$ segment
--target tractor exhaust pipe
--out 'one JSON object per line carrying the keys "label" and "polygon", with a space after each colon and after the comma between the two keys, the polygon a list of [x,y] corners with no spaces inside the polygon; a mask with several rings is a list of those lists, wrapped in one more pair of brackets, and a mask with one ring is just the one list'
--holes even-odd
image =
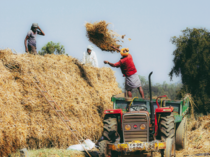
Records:
{"label": "tractor exhaust pipe", "polygon": [[149,85],[150,99],[150,114],[151,124],[154,124],[154,108],[152,99],[152,95],[151,82],[151,76],[153,72],[152,71],[149,75]]}

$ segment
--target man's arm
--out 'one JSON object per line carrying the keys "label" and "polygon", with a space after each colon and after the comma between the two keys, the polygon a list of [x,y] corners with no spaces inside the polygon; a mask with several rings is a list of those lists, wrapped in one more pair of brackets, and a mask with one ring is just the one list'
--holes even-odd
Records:
{"label": "man's arm", "polygon": [[38,25],[38,29],[41,31],[37,33],[39,34],[40,35],[46,36],[45,35],[45,34]]}
{"label": "man's arm", "polygon": [[120,63],[118,62],[114,64],[107,61],[104,61],[104,64],[108,64],[112,67],[120,67]]}
{"label": "man's arm", "polygon": [[29,39],[28,35],[27,35],[24,41],[25,47],[25,51],[28,52],[27,41],[28,37]]}
{"label": "man's arm", "polygon": [[113,46],[110,47],[112,47],[116,50],[120,52],[120,49],[117,48]]}

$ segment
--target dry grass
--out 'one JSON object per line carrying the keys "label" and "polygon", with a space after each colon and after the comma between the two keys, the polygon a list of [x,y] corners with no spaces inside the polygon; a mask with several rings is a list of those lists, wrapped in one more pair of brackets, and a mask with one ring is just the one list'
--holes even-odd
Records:
{"label": "dry grass", "polygon": [[100,48],[103,51],[110,51],[112,52],[117,51],[110,46],[114,46],[118,48],[121,46],[116,42],[123,42],[122,40],[115,38],[117,37],[121,37],[119,38],[123,39],[125,35],[121,36],[111,30],[108,29],[108,25],[110,24],[105,21],[99,21],[101,22],[96,22],[92,24],[93,23],[86,23],[85,27],[86,25],[87,37],[89,38],[89,42],[90,41]]}
{"label": "dry grass", "polygon": [[[68,150],[62,149],[58,149],[53,148],[49,149],[45,149],[33,150],[29,150],[28,152],[28,156],[31,157],[85,157],[85,154],[83,152],[77,151]],[[22,155],[18,152],[13,154],[12,153],[11,157],[19,157]]]}
{"label": "dry grass", "polygon": [[[182,157],[185,155],[190,156],[188,157],[195,155],[195,154],[210,153],[210,115],[206,116],[199,117],[197,120],[190,118],[188,120],[187,139],[187,148],[180,151],[176,151],[176,157]],[[159,157],[161,156],[160,153],[155,153],[155,157]],[[207,156],[202,155],[198,157],[205,157]]]}
{"label": "dry grass", "polygon": [[196,120],[195,120],[188,119],[188,123],[187,140],[187,147],[185,150],[179,151],[177,152],[177,156],[190,155],[201,153],[210,153],[210,115],[206,116],[200,117]]}
{"label": "dry grass", "polygon": [[121,93],[115,78],[114,73],[110,68],[96,68],[82,65],[74,58],[63,55],[54,55],[36,56],[28,54],[15,55],[9,50],[0,50],[0,69],[1,73],[0,78],[0,121],[1,125],[0,130],[0,156],[3,156],[15,151],[20,148],[26,147],[29,149],[36,149],[53,147],[58,148],[67,148],[69,145],[77,143],[71,134],[63,124],[54,111],[50,107],[32,82],[33,81],[32,77],[36,76],[57,103],[70,119],[70,121],[78,131],[84,138],[89,138],[92,140],[98,139],[101,135],[103,129],[102,126],[103,124],[101,118],[102,118],[104,109],[112,108],[112,104],[110,99],[112,95]]}

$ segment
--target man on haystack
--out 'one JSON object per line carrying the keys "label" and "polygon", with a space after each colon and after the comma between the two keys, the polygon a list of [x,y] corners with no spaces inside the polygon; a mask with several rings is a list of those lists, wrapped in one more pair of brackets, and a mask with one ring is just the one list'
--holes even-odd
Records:
{"label": "man on haystack", "polygon": [[96,55],[94,51],[93,52],[93,48],[90,44],[87,48],[87,52],[86,50],[83,54],[83,57],[82,64],[90,64],[91,66],[98,67],[98,63]]}
{"label": "man on haystack", "polygon": [[[141,82],[137,73],[137,71],[134,64],[133,59],[131,55],[130,53],[129,55],[129,49],[127,48],[122,48],[121,50],[113,46],[112,47],[118,51],[120,51],[120,53],[122,56],[121,60],[118,62],[114,64],[107,61],[104,61],[105,64],[108,64],[113,67],[120,67],[123,74],[126,78],[125,79],[125,88],[127,92],[128,96],[128,97],[132,97],[132,89],[136,88],[138,89],[141,96],[144,100],[144,94],[143,90],[141,86]],[[127,98],[127,95],[126,96]]]}
{"label": "man on haystack", "polygon": [[[36,47],[36,38],[37,34],[42,35],[44,36],[45,34],[40,28],[37,23],[33,23],[31,27],[31,30],[28,32],[26,37],[24,41],[25,47],[25,51],[28,52],[32,54],[37,54]],[[27,39],[28,41],[28,47],[27,44]]]}

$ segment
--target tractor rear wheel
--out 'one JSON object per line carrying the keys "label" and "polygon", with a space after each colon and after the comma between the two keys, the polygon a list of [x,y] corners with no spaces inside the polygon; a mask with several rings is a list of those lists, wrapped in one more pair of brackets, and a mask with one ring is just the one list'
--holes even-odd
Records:
{"label": "tractor rear wheel", "polygon": [[117,128],[117,118],[113,117],[109,117],[105,119],[104,120],[104,130],[103,135],[105,139],[106,140],[107,140],[112,143],[114,143],[119,136]]}
{"label": "tractor rear wheel", "polygon": [[177,150],[185,149],[186,148],[187,132],[187,118],[185,117],[178,126],[176,132],[176,146]]}
{"label": "tractor rear wheel", "polygon": [[107,144],[110,143],[106,140],[104,140],[100,142],[99,145],[99,149],[100,157],[107,157]]}
{"label": "tractor rear wheel", "polygon": [[[172,144],[171,149],[167,148],[166,147],[165,153],[165,157],[168,157],[175,156],[175,147],[176,149],[175,140],[175,132],[174,117],[173,113],[163,113],[162,115],[161,113],[160,123],[161,139],[163,141],[169,142],[169,144],[171,140],[172,142]],[[170,154],[171,154],[171,156],[167,156]],[[169,154],[168,151],[171,151]]]}

